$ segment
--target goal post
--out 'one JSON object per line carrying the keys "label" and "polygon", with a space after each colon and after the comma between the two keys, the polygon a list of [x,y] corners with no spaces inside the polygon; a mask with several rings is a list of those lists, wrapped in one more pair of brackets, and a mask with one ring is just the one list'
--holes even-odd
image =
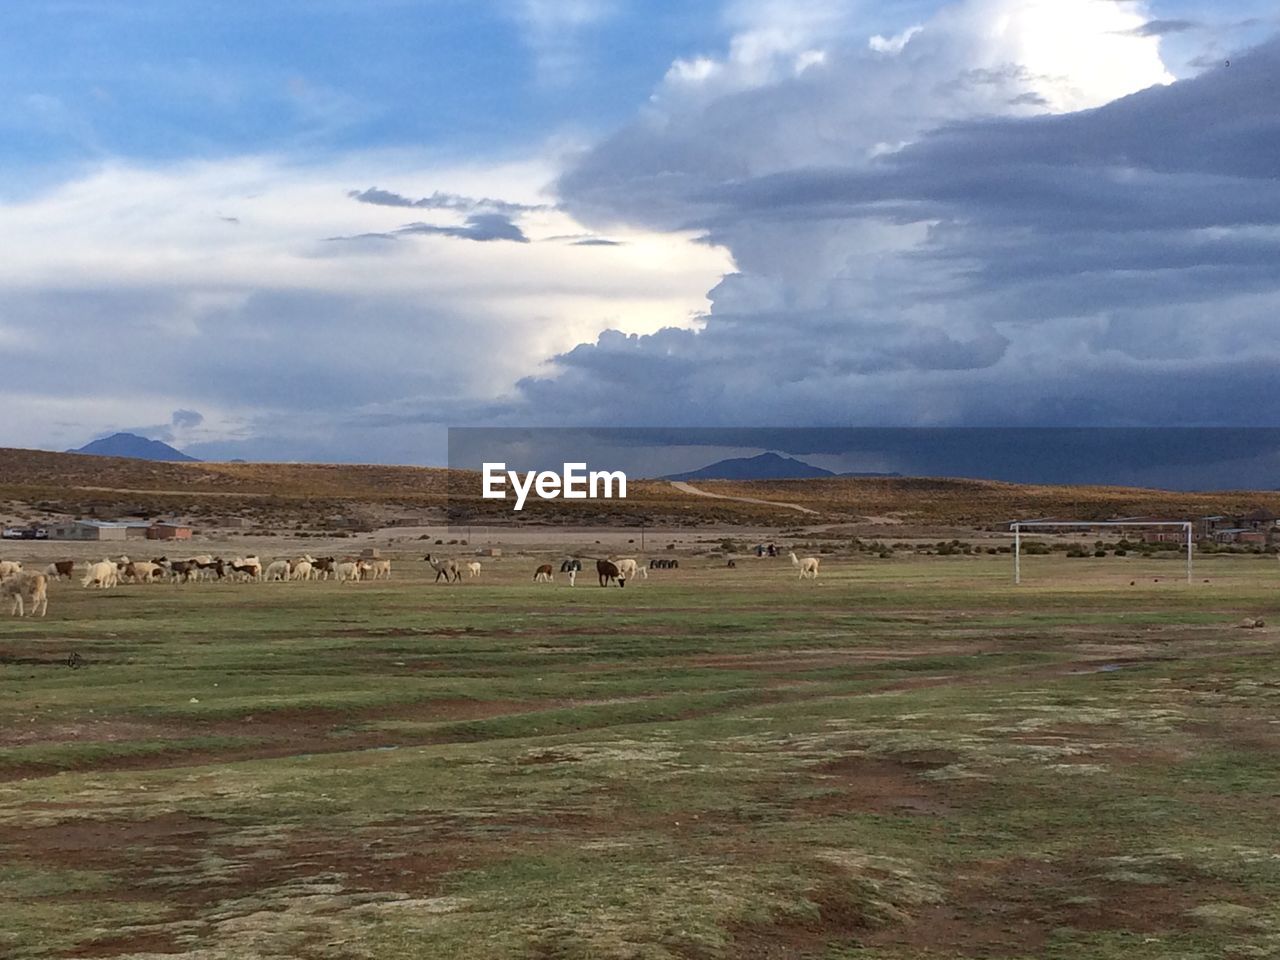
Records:
{"label": "goal post", "polygon": [[1030,520],[1012,522],[1010,527],[1014,537],[1014,585],[1021,585],[1021,540],[1023,532],[1029,530],[1048,530],[1056,528],[1090,529],[1099,528],[1161,528],[1168,527],[1181,528],[1185,536],[1185,559],[1187,584],[1191,584],[1193,579],[1194,523],[1190,521],[1081,521]]}

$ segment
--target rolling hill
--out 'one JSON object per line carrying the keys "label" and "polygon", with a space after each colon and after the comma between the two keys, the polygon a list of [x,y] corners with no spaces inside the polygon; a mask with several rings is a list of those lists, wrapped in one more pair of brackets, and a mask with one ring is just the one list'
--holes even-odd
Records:
{"label": "rolling hill", "polygon": [[120,457],[152,461],[196,462],[197,458],[192,457],[163,442],[146,438],[130,433],[117,433],[94,441],[67,453]]}
{"label": "rolling hill", "polygon": [[[698,480],[696,489],[731,499],[714,499],[679,489],[666,480],[630,481],[626,501],[530,501],[523,513],[515,516],[506,502],[479,499],[479,475],[426,467],[340,464],[171,462],[0,448],[0,501],[46,514],[113,516],[151,512],[202,518],[239,514],[262,526],[310,526],[335,516],[364,517],[372,524],[407,513],[431,516],[436,523],[451,514],[470,522],[501,523],[726,525],[753,524],[786,527],[799,523],[898,524],[921,527],[998,525],[1012,519],[1046,516],[1104,519],[1120,515],[1155,515],[1187,519],[1217,513],[1243,513],[1260,506],[1280,512],[1280,492],[1187,493],[1119,487],[1030,485],[967,479],[833,476],[774,480]],[[816,513],[802,516],[784,504],[798,504]]]}

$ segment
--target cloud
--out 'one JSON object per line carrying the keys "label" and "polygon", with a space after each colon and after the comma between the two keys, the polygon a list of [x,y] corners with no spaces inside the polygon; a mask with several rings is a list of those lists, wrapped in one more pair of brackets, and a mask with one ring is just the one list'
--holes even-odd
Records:
{"label": "cloud", "polygon": [[359,202],[381,206],[421,209],[446,210],[466,213],[475,212],[490,212],[511,215],[547,209],[545,204],[526,204],[488,198],[473,198],[451,193],[436,191],[426,197],[414,199],[375,187],[360,191],[351,190],[347,195]]}
{"label": "cloud", "polygon": [[483,242],[501,240],[523,243],[528,243],[529,239],[517,225],[506,215],[494,213],[488,214],[475,214],[468,216],[464,226],[442,226],[423,223],[416,223],[405,226],[396,231],[396,235],[431,234]]}
{"label": "cloud", "polygon": [[[1275,423],[1280,412],[1273,374],[1280,355],[1280,213],[1276,42],[1174,84],[1160,51],[1186,41],[1146,29],[1154,21],[1144,2],[1063,4],[1060,0],[964,0],[921,14],[829,0],[730,0],[722,17],[732,34],[719,51],[689,50],[622,127],[575,153],[551,144],[524,161],[447,165],[411,152],[287,160],[268,155],[148,166],[106,161],[41,194],[0,204],[0,341],[9,359],[0,404],[32,415],[4,425],[0,442],[75,447],[91,432],[165,419],[165,411],[198,411],[204,421],[161,424],[199,455],[430,461],[444,423],[875,424]],[[613,12],[611,3],[510,3],[550,84],[581,71],[593,28]]]}
{"label": "cloud", "polygon": [[1195,21],[1180,19],[1159,19],[1149,21],[1129,31],[1131,35],[1142,37],[1157,37],[1186,32],[1199,28],[1200,24]]}
{"label": "cloud", "polygon": [[583,69],[584,59],[583,34],[615,14],[619,5],[613,0],[502,0],[502,10],[519,24],[526,44],[534,54],[537,73],[540,82],[549,86],[560,86],[577,79]]}
{"label": "cloud", "polygon": [[434,235],[483,242],[502,240],[528,244],[530,238],[505,214],[490,213],[468,215],[463,225],[440,225],[417,222],[406,225],[389,232],[362,233],[351,236],[337,236],[325,238],[329,242],[343,242],[394,241],[404,236],[421,235]]}
{"label": "cloud", "polygon": [[1280,359],[1280,282],[1272,268],[1280,253],[1280,116],[1268,91],[1280,85],[1280,41],[1232,58],[1232,67],[1171,84],[1138,4],[1077,6],[1007,0],[974,0],[943,9],[893,57],[833,41],[820,71],[759,70],[731,90],[722,81],[732,58],[663,86],[650,109],[585,155],[558,181],[563,205],[589,226],[698,230],[731,253],[737,268],[709,293],[713,306],[699,329],[600,338],[557,357],[553,371],[520,382],[530,409],[564,417],[571,411],[608,410],[609,396],[626,393],[633,423],[1091,424],[1268,423],[1280,418],[1280,397],[1267,391],[1265,369]]}
{"label": "cloud", "polygon": [[[454,168],[406,158],[369,155],[301,167],[270,157],[145,167],[112,164],[25,200],[0,203],[0,342],[8,359],[0,406],[25,412],[0,424],[0,443],[61,448],[81,445],[88,436],[141,424],[171,431],[195,454],[425,461],[444,422],[494,415],[494,403],[543,362],[610,327],[646,333],[665,323],[689,323],[706,308],[705,290],[728,267],[723,252],[691,243],[691,235],[625,230],[617,236],[625,245],[592,248],[509,240],[591,235],[561,210],[532,209],[553,168],[546,161]],[[459,197],[501,196],[529,207],[518,227],[499,213],[458,216],[458,223],[425,224],[394,242],[320,243],[316,237],[388,235],[403,226],[403,209],[351,202],[345,187],[356,177],[367,182],[430,182]],[[242,212],[242,225],[231,230],[209,212],[233,207]],[[406,422],[382,427],[377,421],[393,413]],[[171,411],[197,411],[206,419],[192,426],[192,417]],[[505,236],[509,242],[456,242]]]}
{"label": "cloud", "polygon": [[868,42],[869,49],[879,53],[894,54],[900,54],[912,38],[922,31],[924,27],[916,25],[892,37],[886,37],[879,35],[872,36]]}
{"label": "cloud", "polygon": [[475,198],[437,190],[428,196],[416,199],[375,187],[360,191],[349,191],[348,196],[361,203],[383,207],[436,210],[466,214],[462,225],[442,225],[414,222],[391,231],[361,234],[349,237],[330,237],[329,240],[363,241],[390,240],[409,235],[435,235],[484,242],[499,240],[527,243],[529,239],[515,221],[521,215],[550,209],[546,204],[528,204],[488,198]]}

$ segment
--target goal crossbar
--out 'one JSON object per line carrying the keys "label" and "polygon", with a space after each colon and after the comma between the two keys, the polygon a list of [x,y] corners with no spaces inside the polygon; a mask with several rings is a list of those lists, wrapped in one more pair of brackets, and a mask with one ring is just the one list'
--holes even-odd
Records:
{"label": "goal crossbar", "polygon": [[1010,528],[1014,535],[1014,584],[1021,584],[1021,569],[1020,560],[1021,537],[1024,530],[1042,530],[1056,528],[1103,528],[1114,527],[1125,528],[1142,527],[1146,528],[1161,527],[1172,527],[1181,528],[1185,534],[1186,578],[1188,584],[1192,583],[1193,575],[1194,522],[1188,521],[1148,521],[1132,520],[1110,521],[1060,521],[1048,519],[1011,522]]}

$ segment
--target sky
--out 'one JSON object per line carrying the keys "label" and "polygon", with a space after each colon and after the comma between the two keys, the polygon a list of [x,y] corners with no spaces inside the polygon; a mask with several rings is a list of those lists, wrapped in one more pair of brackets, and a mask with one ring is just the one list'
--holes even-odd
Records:
{"label": "sky", "polygon": [[1280,423],[1280,99],[1280,21],[1273,3],[1253,0],[718,0],[223,0],[29,0],[0,12],[0,407],[0,445],[65,449],[122,429],[158,438],[203,458],[443,463],[448,426],[1274,426]]}

